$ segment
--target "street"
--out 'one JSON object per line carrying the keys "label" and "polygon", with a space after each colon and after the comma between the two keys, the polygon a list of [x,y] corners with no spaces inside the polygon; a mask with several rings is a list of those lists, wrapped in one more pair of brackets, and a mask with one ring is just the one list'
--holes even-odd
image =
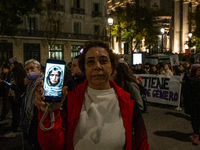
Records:
{"label": "street", "polygon": [[[150,147],[150,150],[198,150],[200,149],[200,145],[196,146],[192,145],[192,141],[188,138],[192,131],[191,125],[189,119],[191,118],[187,115],[185,115],[183,110],[179,111],[174,110],[175,107],[171,106],[166,108],[161,108],[160,105],[156,104],[151,104],[151,106],[148,106],[148,112],[143,114],[143,116],[146,126],[148,134],[148,139]],[[26,141],[22,141],[22,135],[20,131],[20,127],[15,138],[8,139],[4,138],[2,134],[6,132],[6,127],[10,126],[11,120],[9,117],[11,113],[11,111],[7,117],[7,121],[9,122],[3,125],[0,125],[0,150],[23,150],[22,146],[24,142],[24,149],[27,150],[28,148]],[[0,99],[0,109],[2,103]]]}
{"label": "street", "polygon": [[188,138],[192,132],[192,128],[190,122],[190,118],[188,115],[184,114],[184,110],[178,111],[175,110],[175,107],[171,106],[167,108],[162,108],[158,105],[153,104],[155,105],[153,106],[148,106],[148,113],[143,114],[143,116],[146,126],[148,135],[148,139],[150,147],[150,150],[198,150],[200,149],[200,145],[196,146],[192,145],[192,141]]}

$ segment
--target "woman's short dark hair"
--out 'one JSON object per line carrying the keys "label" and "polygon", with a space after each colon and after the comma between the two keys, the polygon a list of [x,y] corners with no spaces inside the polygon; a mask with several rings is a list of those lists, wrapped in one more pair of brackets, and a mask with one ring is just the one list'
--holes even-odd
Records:
{"label": "woman's short dark hair", "polygon": [[109,45],[106,43],[102,41],[96,40],[92,41],[90,41],[86,42],[84,46],[84,50],[82,54],[80,55],[79,60],[79,67],[83,74],[84,73],[85,75],[85,58],[86,54],[90,48],[95,47],[99,47],[103,48],[108,52],[111,64],[113,69],[116,67],[116,61],[114,53],[113,54],[112,50],[109,49]]}

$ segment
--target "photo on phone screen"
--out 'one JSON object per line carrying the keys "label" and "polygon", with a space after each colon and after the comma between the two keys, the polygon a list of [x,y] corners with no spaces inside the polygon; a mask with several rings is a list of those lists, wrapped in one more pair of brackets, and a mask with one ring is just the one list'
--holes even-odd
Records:
{"label": "photo on phone screen", "polygon": [[46,65],[45,73],[44,84],[44,91],[45,101],[56,102],[60,102],[61,100],[62,89],[64,80],[65,66],[65,62],[60,60],[49,60],[48,58]]}

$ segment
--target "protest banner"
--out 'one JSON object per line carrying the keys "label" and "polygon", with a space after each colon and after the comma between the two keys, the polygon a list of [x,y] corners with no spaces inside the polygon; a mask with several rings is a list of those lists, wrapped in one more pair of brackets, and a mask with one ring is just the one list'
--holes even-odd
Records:
{"label": "protest banner", "polygon": [[175,66],[179,65],[179,60],[178,55],[171,55],[170,58],[171,66]]}
{"label": "protest banner", "polygon": [[13,63],[17,61],[17,58],[15,57],[13,57],[8,60],[10,61],[8,62]]}
{"label": "protest banner", "polygon": [[146,74],[135,74],[136,78],[140,84],[141,84],[146,88],[146,92],[147,102],[152,102],[162,104],[166,104],[180,107],[180,97],[181,89],[180,76],[166,76],[162,75]]}

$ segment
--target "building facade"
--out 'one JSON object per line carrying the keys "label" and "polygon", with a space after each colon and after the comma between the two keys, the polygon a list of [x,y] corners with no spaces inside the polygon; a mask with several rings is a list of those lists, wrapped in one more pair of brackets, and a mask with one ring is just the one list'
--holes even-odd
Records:
{"label": "building facade", "polygon": [[31,15],[23,17],[23,23],[18,27],[18,31],[17,35],[13,36],[0,35],[0,65],[4,62],[8,62],[9,58],[16,57],[19,62],[23,63],[29,59],[33,58],[41,62],[42,65],[45,65],[45,63],[48,58],[52,59],[56,59],[65,60],[67,64],[68,62],[72,61],[72,58],[79,54],[85,42],[92,39],[100,39],[108,42],[107,31],[107,0],[52,0],[48,1],[44,0],[43,4],[45,9],[40,15],[36,14]]}
{"label": "building facade", "polygon": [[189,47],[187,43],[188,40],[189,42],[189,38],[188,34],[195,30],[195,24],[192,23],[190,27],[189,23],[192,20],[188,20],[188,17],[189,13],[194,13],[200,3],[200,0],[174,0],[174,11],[173,16],[174,14],[173,21],[173,34],[173,51],[177,53],[185,53],[186,49],[195,49],[195,47]]}
{"label": "building facade", "polygon": [[[131,3],[135,3],[137,1],[139,2],[139,5],[155,9],[162,10],[160,14],[156,17],[157,24],[153,25],[158,29],[158,34],[159,40],[152,48],[158,53],[164,52],[170,53],[168,52],[177,53],[185,53],[185,50],[190,48],[189,47],[187,43],[189,39],[188,34],[192,32],[194,30],[195,26],[193,23],[190,27],[188,17],[189,13],[192,12],[194,13],[200,3],[200,0],[139,0],[108,0],[108,13],[109,15],[110,11],[115,9],[115,7],[120,6],[126,6],[127,2]],[[120,53],[123,53],[123,50],[120,52],[118,47],[121,46],[121,49],[123,49],[123,42],[120,46],[117,42],[114,45],[114,49],[115,49]],[[137,51],[148,52],[150,52],[146,48],[142,46],[144,48]],[[161,27],[165,29],[163,35],[160,31]],[[195,49],[195,46],[191,48]]]}

